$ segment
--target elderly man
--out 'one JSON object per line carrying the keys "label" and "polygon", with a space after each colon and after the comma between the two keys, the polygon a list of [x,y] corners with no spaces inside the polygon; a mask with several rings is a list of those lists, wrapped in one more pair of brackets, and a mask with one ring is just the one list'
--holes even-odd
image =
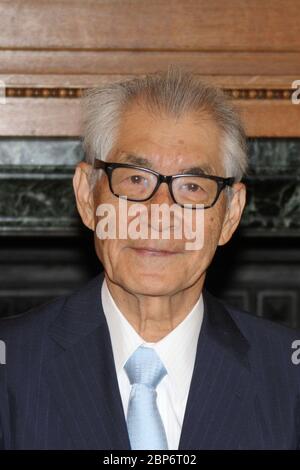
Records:
{"label": "elderly man", "polygon": [[[94,232],[95,249],[105,271],[72,295],[57,299],[18,318],[1,322],[1,337],[7,345],[7,365],[1,366],[0,441],[5,449],[294,449],[299,446],[299,371],[292,361],[292,343],[297,337],[296,332],[224,305],[204,289],[205,275],[218,245],[227,243],[238,226],[245,203],[245,185],[240,181],[247,165],[244,132],[236,113],[222,92],[177,69],[171,69],[167,72],[115,83],[90,91],[85,98],[85,120],[84,141],[87,160],[76,167],[74,186],[78,209],[84,224]],[[175,209],[169,213],[161,211],[159,220],[150,214],[154,206]],[[186,221],[189,229],[179,236],[174,229]],[[196,246],[187,245],[191,234],[201,242]]]}

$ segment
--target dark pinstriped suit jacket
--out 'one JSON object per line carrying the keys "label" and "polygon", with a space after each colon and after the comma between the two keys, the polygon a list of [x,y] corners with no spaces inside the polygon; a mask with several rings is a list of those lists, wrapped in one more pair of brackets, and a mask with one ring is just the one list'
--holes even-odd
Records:
{"label": "dark pinstriped suit jacket", "polygon": [[[0,367],[0,449],[130,449],[129,441],[114,364],[109,332],[101,304],[101,287],[103,275],[101,274],[70,296],[58,299],[17,318],[0,321],[0,339],[5,340],[7,347],[7,364]],[[223,305],[208,292],[204,292],[204,318],[199,338],[195,365],[178,449],[298,449],[300,434],[300,367],[291,363],[291,344],[294,339],[300,339],[299,332],[291,330]]]}

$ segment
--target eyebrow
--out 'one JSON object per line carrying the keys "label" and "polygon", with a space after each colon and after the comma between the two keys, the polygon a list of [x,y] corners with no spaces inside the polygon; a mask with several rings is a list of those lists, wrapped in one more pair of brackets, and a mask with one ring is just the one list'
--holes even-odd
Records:
{"label": "eyebrow", "polygon": [[132,154],[123,154],[118,161],[124,163],[131,163],[135,165],[144,166],[144,167],[153,168],[151,161],[150,161],[146,158]]}
{"label": "eyebrow", "polygon": [[204,164],[200,166],[194,166],[189,168],[185,168],[180,170],[179,173],[183,173],[200,174],[198,175],[205,174],[210,175],[214,174],[214,170],[213,169],[210,165],[206,164]]}
{"label": "eyebrow", "polygon": [[[151,161],[144,157],[139,156],[132,154],[123,154],[118,161],[124,163],[130,163],[138,166],[142,166],[153,170],[153,165]],[[176,174],[182,174],[189,173],[197,175],[206,174],[210,175],[215,173],[213,167],[208,164],[201,165],[193,165],[192,167],[184,168],[180,169]]]}

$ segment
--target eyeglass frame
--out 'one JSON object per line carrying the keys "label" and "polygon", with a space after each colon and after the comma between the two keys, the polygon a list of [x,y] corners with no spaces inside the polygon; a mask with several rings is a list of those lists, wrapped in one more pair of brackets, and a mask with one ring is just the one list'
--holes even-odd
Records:
{"label": "eyeglass frame", "polygon": [[[232,186],[235,181],[235,177],[229,177],[225,178],[220,176],[203,174],[187,173],[171,175],[163,175],[149,168],[141,167],[137,165],[128,163],[108,162],[95,158],[93,166],[94,169],[100,169],[104,170],[108,177],[109,187],[112,194],[119,198],[122,198],[126,197],[127,200],[135,202],[144,202],[150,200],[156,193],[162,183],[166,183],[168,186],[170,194],[174,203],[184,208],[186,206],[192,209],[208,209],[215,205],[223,189],[227,186]],[[173,193],[172,184],[173,180],[186,176],[190,177],[197,176],[215,181],[218,187],[216,196],[213,202],[209,205],[200,208],[194,207],[189,207],[189,204],[181,204],[176,201]],[[117,168],[130,168],[144,171],[154,175],[157,177],[157,183],[151,195],[144,199],[138,199],[138,200],[124,196],[117,194],[113,191],[111,182],[113,170]]]}

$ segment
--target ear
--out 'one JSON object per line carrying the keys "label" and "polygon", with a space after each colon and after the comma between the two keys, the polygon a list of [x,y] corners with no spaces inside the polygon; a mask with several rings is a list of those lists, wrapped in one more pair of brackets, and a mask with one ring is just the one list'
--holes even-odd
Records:
{"label": "ear", "polygon": [[92,192],[90,188],[89,176],[92,169],[91,165],[84,162],[80,162],[76,167],[75,173],[73,179],[73,186],[76,199],[77,208],[83,222],[89,229],[94,230],[95,221],[94,220],[94,209],[93,196]]}
{"label": "ear", "polygon": [[244,184],[239,182],[234,184],[232,188],[233,194],[230,201],[226,211],[225,217],[223,222],[221,234],[219,240],[218,245],[224,245],[229,241],[237,227],[240,221],[244,208],[246,200],[246,188]]}

